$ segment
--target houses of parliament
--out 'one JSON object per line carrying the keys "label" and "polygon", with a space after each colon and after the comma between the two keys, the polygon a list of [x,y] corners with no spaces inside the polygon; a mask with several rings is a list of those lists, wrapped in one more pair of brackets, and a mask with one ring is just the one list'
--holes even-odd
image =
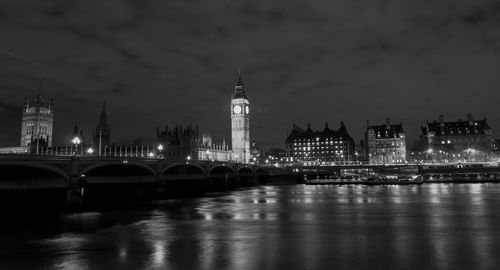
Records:
{"label": "houses of parliament", "polygon": [[231,100],[230,104],[231,120],[231,143],[227,142],[224,138],[222,139],[215,138],[205,132],[200,131],[198,126],[194,127],[191,125],[186,126],[180,125],[170,128],[167,126],[163,129],[157,128],[157,141],[159,145],[164,145],[161,150],[161,155],[166,158],[180,160],[184,159],[191,160],[211,160],[244,163],[249,163],[253,161],[257,158],[259,152],[256,146],[255,141],[251,142],[250,131],[250,104],[246,94],[241,74],[239,74]]}
{"label": "houses of parliament", "polygon": [[[103,103],[101,113],[97,125],[92,131],[91,140],[87,139],[82,129],[75,125],[72,135],[73,141],[67,145],[57,146],[53,145],[54,111],[54,101],[46,102],[39,93],[31,102],[26,96],[22,113],[20,146],[0,148],[0,153],[29,154],[55,154],[72,155],[79,154],[83,155],[88,154],[103,156],[134,156],[132,149],[135,147],[135,156],[146,157],[151,157],[151,152],[154,148],[154,157],[181,160],[209,160],[248,163],[256,159],[259,152],[256,146],[255,141],[251,143],[250,130],[250,103],[246,95],[241,73],[239,73],[231,99],[230,104],[231,130],[231,142],[227,142],[225,138],[219,139],[211,136],[206,132],[201,132],[198,127],[178,125],[170,129],[167,125],[164,129],[157,128],[154,146],[139,149],[137,145],[131,146],[118,146],[112,143],[110,126],[108,122],[105,103]],[[72,148],[74,144],[80,151],[75,152]]]}

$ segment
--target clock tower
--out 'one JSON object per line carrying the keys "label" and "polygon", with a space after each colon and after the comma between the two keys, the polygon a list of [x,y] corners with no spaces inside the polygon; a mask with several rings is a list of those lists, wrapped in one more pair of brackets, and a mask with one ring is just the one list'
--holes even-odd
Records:
{"label": "clock tower", "polygon": [[231,159],[243,163],[250,163],[250,130],[249,123],[250,115],[249,102],[246,96],[240,72],[239,74],[234,93],[231,100],[231,119],[232,141],[232,155]]}

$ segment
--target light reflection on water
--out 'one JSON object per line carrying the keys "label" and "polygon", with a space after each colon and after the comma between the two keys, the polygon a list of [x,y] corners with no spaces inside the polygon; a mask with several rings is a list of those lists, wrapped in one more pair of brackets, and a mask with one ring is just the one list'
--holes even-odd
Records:
{"label": "light reflection on water", "polygon": [[500,227],[500,184],[430,184],[418,186],[297,186],[275,187],[269,186],[231,192],[222,196],[160,202],[153,207],[95,213],[68,215],[43,226],[34,225],[0,232],[0,267],[8,269],[25,268],[48,269],[241,269],[374,269],[378,268],[403,269],[498,269],[500,260],[496,253],[500,248],[500,236],[497,232]]}

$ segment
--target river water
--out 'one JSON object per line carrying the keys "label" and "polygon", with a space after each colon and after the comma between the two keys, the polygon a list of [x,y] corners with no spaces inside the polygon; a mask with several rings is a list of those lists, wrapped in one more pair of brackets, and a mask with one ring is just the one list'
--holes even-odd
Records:
{"label": "river water", "polygon": [[359,185],[341,186],[264,186],[201,198],[162,201],[150,206],[138,206],[128,209],[67,215],[54,220],[44,221],[27,219],[22,221],[4,220],[0,237],[0,269],[500,269],[500,184],[428,184],[417,186],[363,186]]}

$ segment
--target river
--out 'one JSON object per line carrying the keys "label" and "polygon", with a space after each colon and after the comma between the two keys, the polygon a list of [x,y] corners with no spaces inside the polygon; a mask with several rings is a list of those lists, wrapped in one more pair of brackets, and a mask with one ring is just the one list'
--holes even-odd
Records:
{"label": "river", "polygon": [[149,206],[137,206],[109,211],[65,215],[53,220],[3,220],[0,235],[0,269],[500,269],[500,220],[500,184],[428,184],[416,186],[366,186],[358,185],[336,186],[263,186],[200,198],[161,201]]}

